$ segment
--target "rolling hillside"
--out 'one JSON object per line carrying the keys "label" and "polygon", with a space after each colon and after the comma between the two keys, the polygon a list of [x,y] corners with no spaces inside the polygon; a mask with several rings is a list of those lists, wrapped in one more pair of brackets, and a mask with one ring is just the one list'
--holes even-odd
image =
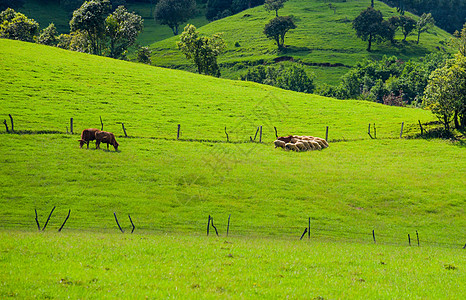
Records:
{"label": "rolling hillside", "polygon": [[[445,43],[450,38],[449,34],[438,28],[433,29],[430,33],[423,33],[419,46],[415,43],[416,35],[409,36],[406,43],[401,42],[402,37],[399,31],[396,38],[399,42],[395,46],[389,43],[375,44],[372,52],[366,52],[367,43],[356,37],[351,21],[363,10],[368,6],[369,2],[365,0],[358,0],[338,1],[334,4],[337,8],[335,12],[329,8],[329,2],[321,0],[314,1],[296,0],[291,0],[286,2],[283,9],[279,10],[279,16],[293,15],[297,28],[288,32],[285,40],[286,52],[278,53],[276,47],[272,41],[267,39],[263,33],[264,25],[276,15],[266,12],[263,6],[253,8],[230,17],[213,22],[198,29],[202,33],[208,35],[219,32],[223,32],[223,36],[227,43],[227,51],[218,58],[222,66],[222,77],[236,79],[243,73],[247,67],[265,63],[273,63],[277,60],[291,59],[303,64],[317,75],[316,79],[317,83],[336,83],[342,75],[346,73],[349,67],[366,58],[380,58],[384,55],[395,55],[402,60],[416,59],[431,52],[447,50]],[[180,37],[171,38],[151,44],[153,65],[184,69],[195,70],[176,48],[176,42]],[[382,11],[385,19],[398,14],[396,10],[381,2],[375,1],[375,8]]]}
{"label": "rolling hillside", "polygon": [[[0,134],[0,228],[35,229],[34,208],[43,221],[53,206],[58,206],[49,228],[57,230],[69,209],[73,212],[66,228],[83,229],[115,228],[113,212],[121,216],[131,214],[139,230],[204,233],[206,216],[213,215],[217,225],[224,232],[228,215],[232,213],[232,233],[241,235],[297,236],[312,217],[313,236],[361,241],[371,239],[370,231],[376,229],[386,243],[404,241],[406,232],[422,231],[424,242],[450,246],[457,245],[465,230],[464,208],[466,196],[464,146],[440,140],[399,139],[400,123],[405,122],[404,137],[414,137],[418,132],[418,119],[424,124],[435,120],[429,111],[385,106],[363,101],[342,101],[313,95],[297,93],[251,83],[212,78],[181,71],[158,68],[11,40],[0,40],[0,114],[2,119],[14,118],[16,134]],[[330,147],[323,151],[296,153],[274,149],[271,143],[275,138],[274,125],[280,134],[306,134],[323,137],[328,125]],[[119,152],[78,148],[79,133],[83,128],[100,127],[101,116],[106,130],[115,132],[120,145]],[[263,125],[263,143],[248,143],[259,125]],[[371,140],[367,134],[367,123],[376,124],[378,139]],[[67,133],[70,118],[74,118],[74,135]],[[177,124],[181,124],[181,140],[176,140]],[[129,137],[125,138],[121,129],[123,121]],[[230,142],[226,142],[226,129]]]}

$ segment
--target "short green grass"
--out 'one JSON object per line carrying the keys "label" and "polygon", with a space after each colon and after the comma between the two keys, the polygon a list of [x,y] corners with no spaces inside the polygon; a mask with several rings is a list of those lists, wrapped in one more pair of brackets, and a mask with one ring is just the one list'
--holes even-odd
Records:
{"label": "short green grass", "polygon": [[[285,43],[287,47],[286,51],[282,53],[278,52],[273,42],[265,37],[263,30],[266,23],[275,16],[272,12],[266,12],[263,6],[256,7],[239,13],[233,16],[213,22],[198,29],[201,33],[209,35],[218,32],[224,32],[223,36],[227,43],[227,51],[219,57],[219,63],[223,65],[221,77],[236,79],[244,72],[246,67],[263,63],[273,63],[273,59],[280,56],[289,56],[308,64],[338,63],[348,66],[353,66],[358,62],[367,58],[380,58],[384,55],[394,55],[404,60],[415,59],[442,48],[449,52],[443,42],[450,40],[450,35],[437,27],[429,33],[422,34],[420,45],[415,44],[416,36],[409,36],[406,43],[401,43],[402,35],[398,33],[396,39],[400,42],[393,46],[389,43],[375,44],[371,53],[366,51],[367,43],[357,38],[350,22],[363,10],[370,4],[365,0],[350,0],[333,4],[337,7],[336,13],[329,9],[327,1],[320,1],[291,0],[286,2],[284,8],[279,11],[280,16],[291,15],[295,17],[297,28],[286,35]],[[176,48],[177,36],[154,43],[151,47],[153,48],[152,59],[154,65],[165,66],[194,70],[182,55]],[[314,69],[317,75],[316,81],[320,83],[335,83],[338,78],[348,71],[348,67],[309,67],[310,71]],[[375,1],[375,8],[381,10],[386,18],[397,15],[396,10],[380,2]]]}
{"label": "short green grass", "polygon": [[0,298],[41,299],[98,299],[187,298],[192,299],[231,298],[349,299],[453,299],[465,294],[466,264],[464,250],[432,247],[408,247],[311,240],[289,240],[228,238],[143,234],[124,235],[95,232],[37,233],[14,231],[0,231]]}

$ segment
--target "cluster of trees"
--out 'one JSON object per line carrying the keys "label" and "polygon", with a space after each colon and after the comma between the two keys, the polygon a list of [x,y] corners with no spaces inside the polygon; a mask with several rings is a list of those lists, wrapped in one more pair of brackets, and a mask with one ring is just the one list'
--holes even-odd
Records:
{"label": "cluster of trees", "polygon": [[444,54],[428,54],[420,62],[412,61],[404,62],[395,56],[389,57],[385,56],[380,60],[367,60],[360,62],[347,73],[343,76],[339,85],[335,87],[325,85],[320,87],[319,94],[340,99],[362,99],[390,105],[401,106],[409,104],[418,105],[421,103],[425,88],[427,86],[430,74],[435,70],[443,66],[448,55]]}
{"label": "cluster of trees", "polygon": [[371,7],[369,7],[360,13],[353,21],[353,28],[356,32],[356,35],[364,41],[368,41],[367,51],[371,51],[372,42],[390,41],[390,42],[395,43],[395,34],[397,30],[401,31],[404,37],[402,42],[406,42],[406,38],[410,35],[416,32],[417,34],[417,43],[419,43],[421,33],[426,32],[435,25],[435,21],[430,13],[422,15],[417,21],[410,17],[403,15],[390,17],[388,20],[384,20],[381,12]]}
{"label": "cluster of trees", "polygon": [[263,84],[274,86],[285,89],[300,92],[311,93],[315,90],[314,77],[315,76],[307,74],[305,70],[302,67],[294,65],[290,68],[285,68],[283,64],[278,68],[271,66],[260,65],[248,70],[247,74],[241,76],[240,79],[246,81],[251,81]]}
{"label": "cluster of trees", "polygon": [[424,13],[431,13],[435,19],[438,26],[451,33],[453,33],[460,30],[466,19],[466,1],[462,0],[381,0],[391,6],[396,7],[401,14],[406,10],[418,15],[422,15]]}
{"label": "cluster of trees", "polygon": [[0,37],[44,44],[71,50],[99,55],[105,55],[114,58],[125,58],[128,48],[134,45],[139,34],[143,28],[143,19],[137,14],[128,12],[124,6],[119,6],[111,13],[111,4],[109,0],[90,0],[83,3],[81,7],[74,11],[70,24],[70,34],[58,34],[55,25],[52,23],[46,28],[39,32],[39,24],[33,20],[9,8],[4,11],[0,14]]}

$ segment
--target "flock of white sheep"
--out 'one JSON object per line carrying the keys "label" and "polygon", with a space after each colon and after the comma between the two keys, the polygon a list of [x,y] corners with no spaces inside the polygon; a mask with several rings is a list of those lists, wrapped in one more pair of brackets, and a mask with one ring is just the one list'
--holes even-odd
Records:
{"label": "flock of white sheep", "polygon": [[286,137],[278,137],[274,142],[275,148],[279,147],[288,150],[292,150],[298,152],[315,150],[319,150],[329,147],[328,142],[324,139],[318,137],[290,135]]}

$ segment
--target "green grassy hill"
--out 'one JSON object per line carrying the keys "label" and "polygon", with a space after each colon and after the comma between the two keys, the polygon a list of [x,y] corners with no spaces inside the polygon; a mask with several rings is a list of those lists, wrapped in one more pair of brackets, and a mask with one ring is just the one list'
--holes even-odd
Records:
{"label": "green grassy hill", "polygon": [[[129,212],[140,230],[204,232],[207,215],[212,214],[223,233],[228,215],[232,214],[233,234],[292,236],[299,235],[311,216],[314,235],[355,240],[371,239],[371,230],[376,228],[382,239],[389,243],[405,241],[406,233],[419,229],[425,242],[455,245],[464,233],[465,169],[464,148],[444,141],[432,140],[398,139],[401,122],[405,122],[405,138],[419,133],[418,120],[425,124],[435,119],[429,111],[392,107],[361,101],[344,101],[292,92],[247,82],[232,81],[83,54],[45,46],[8,40],[0,40],[0,116],[6,120],[11,113],[18,134],[0,134],[0,216],[2,228],[34,228],[34,208],[38,209],[42,224],[51,207],[58,206],[49,228],[57,228],[71,208],[73,212],[67,228],[114,228],[113,211],[123,218]],[[305,134],[324,137],[328,125],[330,147],[323,151],[296,153],[273,149],[274,125],[280,134]],[[85,128],[100,127],[101,116],[106,130],[115,132],[120,143],[119,152],[78,149],[78,132]],[[263,143],[248,143],[259,125],[263,125]],[[367,123],[376,123],[377,139],[371,140],[367,134]],[[70,118],[74,118],[74,135],[68,134]],[[181,141],[176,140],[177,124],[181,124]],[[123,138],[122,121],[130,137]],[[226,143],[225,126],[231,142]]]}
{"label": "green grassy hill", "polygon": [[[449,34],[437,27],[430,32],[422,34],[420,45],[416,45],[416,35],[409,36],[406,43],[401,42],[402,36],[398,31],[396,39],[400,42],[393,46],[389,43],[375,44],[371,53],[366,51],[367,43],[357,38],[352,26],[352,20],[363,10],[368,6],[370,1],[362,0],[351,0],[333,3],[337,7],[336,13],[328,7],[329,2],[321,0],[314,1],[296,0],[290,0],[285,3],[284,8],[279,11],[280,16],[291,15],[296,19],[297,28],[289,32],[286,36],[285,43],[287,47],[285,52],[278,53],[276,47],[272,41],[267,39],[263,33],[263,29],[266,23],[276,15],[272,12],[266,12],[263,6],[256,7],[242,12],[236,15],[207,24],[198,30],[202,33],[208,35],[219,32],[224,32],[223,36],[227,43],[227,51],[218,59],[222,66],[222,77],[236,79],[250,66],[265,63],[272,64],[278,57],[291,57],[295,60],[305,65],[317,75],[316,80],[320,83],[336,83],[342,75],[346,73],[349,67],[366,58],[380,58],[384,55],[395,55],[403,60],[416,59],[431,52],[440,51],[446,47],[444,42],[450,38]],[[152,60],[154,65],[186,69],[193,71],[195,70],[176,48],[176,42],[180,37],[173,37],[152,44],[153,54]],[[397,15],[396,10],[376,0],[375,8],[382,11],[385,18]],[[408,13],[407,15],[418,18]]]}

